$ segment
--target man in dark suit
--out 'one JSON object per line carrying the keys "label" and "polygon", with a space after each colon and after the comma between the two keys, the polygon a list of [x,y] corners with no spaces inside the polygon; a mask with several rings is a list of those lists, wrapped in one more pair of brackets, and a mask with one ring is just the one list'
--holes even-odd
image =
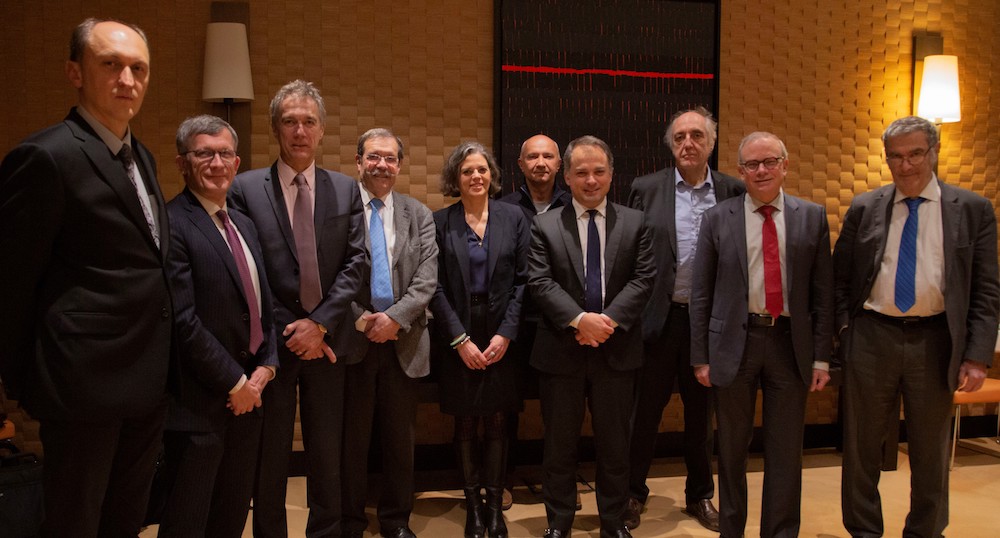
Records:
{"label": "man in dark suit", "polygon": [[647,227],[652,230],[657,272],[652,294],[656,299],[649,302],[643,315],[645,361],[639,374],[630,446],[629,496],[624,523],[631,528],[637,527],[649,493],[646,481],[654,454],[659,425],[676,380],[683,403],[684,417],[684,458],[688,473],[685,490],[686,512],[708,529],[718,531],[718,513],[712,502],[715,489],[712,473],[713,429],[711,409],[711,391],[697,382],[690,364],[690,329],[688,309],[694,256],[703,213],[718,202],[746,192],[743,183],[734,178],[710,169],[707,163],[717,141],[717,124],[707,109],[699,108],[675,113],[664,137],[673,154],[676,165],[636,179],[633,183],[628,205],[643,211]]}
{"label": "man in dark suit", "polygon": [[280,158],[269,168],[257,169],[238,175],[230,193],[230,204],[250,217],[257,229],[262,244],[267,277],[274,297],[275,328],[286,340],[279,347],[280,371],[264,393],[264,430],[254,502],[254,536],[260,538],[287,535],[285,497],[298,391],[303,440],[307,461],[308,518],[305,535],[312,537],[341,535],[342,502],[340,473],[343,423],[344,363],[360,360],[350,354],[354,328],[351,317],[351,304],[362,285],[366,267],[362,202],[355,182],[346,176],[316,167],[315,154],[324,131],[326,112],[322,96],[312,83],[296,80],[281,87],[270,104],[272,126],[280,147]]}
{"label": "man in dark suit", "polygon": [[260,393],[274,374],[278,363],[270,297],[260,245],[252,222],[244,215],[226,210],[226,196],[239,164],[237,135],[230,125],[219,118],[205,115],[186,119],[178,129],[176,162],[187,188],[167,205],[172,224],[168,267],[171,277],[177,324],[176,396],[171,400],[164,436],[167,488],[165,511],[159,527],[159,537],[181,536],[241,537],[252,497],[262,420]]}
{"label": "man in dark suit", "polygon": [[698,381],[706,387],[713,386],[717,413],[719,449],[720,528],[722,537],[742,537],[747,519],[746,465],[753,428],[758,385],[763,392],[764,476],[760,535],[770,537],[796,537],[800,527],[801,459],[807,392],[822,390],[829,380],[828,363],[831,350],[834,311],[828,223],[824,207],[783,193],[782,187],[788,166],[788,154],[783,142],[771,133],[755,132],[745,137],[739,147],[739,168],[747,193],[721,202],[704,214],[692,275],[690,308],[691,360]]}
{"label": "man in dark suit", "polygon": [[884,529],[878,488],[882,445],[890,421],[898,420],[896,403],[902,394],[912,475],[910,509],[903,532],[904,536],[940,537],[948,523],[948,443],[951,406],[954,390],[975,391],[981,387],[993,357],[1000,304],[998,274],[996,217],[988,199],[937,180],[935,172],[940,144],[935,125],[913,115],[894,121],[881,136],[894,183],[855,197],[847,213],[834,253],[836,276],[836,318],[845,371],[844,461],[842,483],[842,505],[845,528],[855,537],[882,536]]}
{"label": "man in dark suit", "polygon": [[368,525],[366,514],[368,455],[374,419],[377,415],[381,439],[383,479],[377,517],[383,537],[402,538],[415,536],[407,526],[413,505],[415,429],[419,379],[429,373],[430,367],[426,309],[437,286],[438,254],[433,217],[429,209],[417,200],[393,190],[404,155],[402,141],[387,129],[371,129],[359,137],[357,159],[361,199],[365,207],[371,268],[368,285],[363,285],[352,308],[355,325],[353,357],[361,360],[347,366],[343,468],[345,529],[348,536],[360,538]]}
{"label": "man in dark suit", "polygon": [[0,167],[0,250],[8,256],[0,266],[0,293],[5,303],[0,315],[0,374],[12,394],[41,425],[40,434],[45,452],[45,519],[42,536],[135,536],[143,521],[166,409],[165,399],[173,313],[164,261],[168,247],[167,218],[152,156],[132,134],[128,123],[141,107],[149,78],[149,54],[146,38],[138,27],[114,21],[87,19],[74,30],[66,73],[78,93],[78,104],[61,123],[34,134],[8,154]]}
{"label": "man in dark suit", "polygon": [[562,207],[570,203],[571,195],[556,184],[556,176],[562,163],[557,143],[547,136],[539,134],[529,138],[522,143],[521,150],[517,163],[525,178],[525,183],[514,192],[502,197],[500,201],[519,206],[524,212],[529,221],[535,216],[548,210]]}
{"label": "man in dark suit", "polygon": [[641,212],[607,201],[613,173],[613,156],[605,142],[587,135],[569,143],[564,156],[567,183],[573,195],[572,203],[559,211],[551,211],[537,217],[532,225],[529,261],[529,290],[544,319],[538,328],[530,364],[538,370],[544,429],[544,497],[548,523],[545,538],[569,537],[574,517],[576,451],[586,403],[590,404],[597,454],[596,494],[601,523],[601,538],[622,538],[631,536],[622,519],[628,492],[628,459],[629,417],[632,406],[635,371],[642,363],[642,336],[639,317],[649,297],[655,275],[650,231],[645,227]]}
{"label": "man in dark suit", "polygon": [[[499,201],[518,206],[524,213],[529,222],[537,215],[553,209],[561,208],[570,203],[572,196],[556,184],[556,177],[562,163],[557,143],[547,136],[539,134],[529,138],[523,142],[517,163],[525,178],[525,183],[514,192],[502,197]],[[517,338],[513,343],[512,356],[530,356],[537,325],[541,318],[526,293],[522,308],[522,319]],[[538,389],[536,376],[527,367],[527,363],[520,364],[519,385],[525,398],[536,398]],[[506,484],[503,493],[503,510],[509,509],[513,501],[510,489],[512,485],[515,457],[507,457]],[[519,422],[517,413],[511,413],[506,418],[508,438],[513,446],[518,437]],[[580,509],[579,494],[577,494],[577,509]]]}

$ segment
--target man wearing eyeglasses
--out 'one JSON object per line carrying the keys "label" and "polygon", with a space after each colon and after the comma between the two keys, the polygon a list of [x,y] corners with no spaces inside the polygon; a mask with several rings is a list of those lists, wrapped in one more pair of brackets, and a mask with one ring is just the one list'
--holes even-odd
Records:
{"label": "man wearing eyeglasses", "polygon": [[170,405],[164,436],[165,505],[158,536],[188,536],[241,537],[252,497],[262,420],[261,393],[274,376],[278,363],[271,300],[261,249],[254,226],[247,217],[226,207],[226,196],[238,169],[237,135],[230,125],[216,116],[203,115],[186,119],[178,128],[176,163],[187,187],[166,206],[171,220],[171,240],[168,258],[176,316],[177,361],[173,365],[178,387]]}
{"label": "man wearing eyeglasses", "polygon": [[691,330],[691,363],[700,384],[714,387],[718,427],[720,511],[720,532],[723,537],[743,537],[747,516],[747,458],[753,431],[758,385],[763,393],[763,425],[765,470],[759,535],[769,537],[796,537],[800,528],[801,456],[807,394],[824,388],[829,379],[828,362],[831,351],[834,309],[833,283],[828,222],[824,207],[784,193],[782,188],[788,168],[788,153],[782,141],[772,133],[756,132],[744,137],[738,149],[740,175],[746,185],[747,194],[720,202],[704,214],[692,275],[690,310]]}
{"label": "man wearing eyeglasses", "polygon": [[683,403],[684,419],[684,460],[686,465],[685,512],[708,529],[718,531],[718,513],[712,502],[715,491],[711,462],[713,449],[711,391],[697,382],[690,364],[690,334],[689,311],[691,274],[702,214],[718,202],[746,192],[743,182],[709,168],[708,162],[717,140],[717,124],[707,109],[699,107],[674,114],[663,139],[674,155],[675,166],[635,179],[628,204],[643,211],[646,224],[653,232],[653,244],[658,268],[652,296],[664,299],[649,301],[643,315],[643,326],[645,359],[637,381],[637,393],[630,447],[629,498],[626,506],[625,523],[630,529],[639,526],[641,511],[649,494],[646,479],[650,469],[660,422],[676,380]]}
{"label": "man wearing eyeglasses", "polygon": [[940,144],[936,127],[926,119],[910,116],[894,121],[882,134],[886,159],[894,183],[855,197],[847,213],[834,253],[837,310],[836,319],[845,374],[844,439],[842,502],[844,526],[854,536],[882,536],[884,530],[878,486],[882,444],[891,421],[898,421],[896,402],[902,393],[912,477],[910,505],[903,536],[939,537],[948,524],[948,446],[951,405],[954,390],[973,392],[981,387],[993,358],[1000,305],[996,221],[993,207],[986,198],[940,181],[935,172]]}
{"label": "man wearing eyeglasses", "polygon": [[230,194],[230,204],[250,217],[260,234],[267,276],[274,296],[275,329],[285,340],[278,348],[280,369],[261,397],[266,410],[253,516],[255,538],[287,536],[285,501],[297,396],[308,472],[307,483],[309,513],[306,525],[306,537],[341,535],[341,451],[342,447],[345,361],[349,361],[354,329],[350,306],[361,287],[366,269],[364,214],[357,186],[349,177],[316,166],[316,152],[323,135],[326,113],[323,97],[312,83],[296,80],[280,88],[270,105],[272,127],[280,147],[279,159],[271,166],[237,175]]}
{"label": "man wearing eyeglasses", "polygon": [[354,347],[348,363],[345,403],[344,468],[344,537],[361,538],[368,525],[365,509],[367,497],[368,456],[374,418],[377,414],[381,442],[383,479],[377,513],[381,536],[395,538],[410,538],[415,536],[407,524],[413,507],[415,429],[419,379],[430,372],[430,350],[426,311],[437,285],[438,254],[433,217],[429,209],[414,198],[393,190],[404,156],[402,141],[387,129],[377,128],[366,131],[359,139],[356,159],[361,197],[364,207],[371,272],[352,306],[352,317],[355,321]]}

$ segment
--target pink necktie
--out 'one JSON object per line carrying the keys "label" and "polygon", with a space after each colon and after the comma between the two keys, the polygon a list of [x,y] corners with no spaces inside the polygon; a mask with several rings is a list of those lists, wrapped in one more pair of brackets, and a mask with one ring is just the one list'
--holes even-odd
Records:
{"label": "pink necktie", "polygon": [[216,214],[223,224],[229,246],[237,267],[243,289],[248,305],[250,320],[250,332],[249,349],[252,355],[258,350],[263,340],[262,327],[257,295],[253,283],[248,263],[240,240],[225,210],[220,209]]}

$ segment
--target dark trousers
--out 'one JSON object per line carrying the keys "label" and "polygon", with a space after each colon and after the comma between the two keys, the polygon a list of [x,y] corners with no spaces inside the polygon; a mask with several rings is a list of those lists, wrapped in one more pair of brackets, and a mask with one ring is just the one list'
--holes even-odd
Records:
{"label": "dark trousers", "polygon": [[902,394],[911,471],[911,502],[903,533],[905,537],[940,537],[948,522],[948,446],[952,398],[947,376],[951,345],[947,322],[944,316],[933,322],[906,326],[885,320],[871,314],[862,314],[851,321],[850,346],[845,364],[844,462],[842,470],[842,506],[845,528],[854,536],[881,536],[884,531],[878,486],[882,448],[889,422],[899,419],[893,416],[898,398]]}
{"label": "dark trousers", "polygon": [[165,509],[159,528],[159,537],[187,537],[240,538],[244,530],[252,496],[262,422],[262,414],[256,412],[229,417],[223,429],[208,432],[168,431],[164,433],[165,464],[163,472],[169,482]]}
{"label": "dark trousers", "polygon": [[591,413],[596,453],[596,496],[602,528],[609,530],[622,529],[622,516],[628,491],[628,464],[629,420],[633,400],[635,371],[619,371],[611,369],[597,351],[580,346],[580,361],[586,362],[583,371],[575,375],[563,375],[540,372],[539,377],[541,407],[544,424],[544,449],[543,464],[544,472],[543,495],[549,528],[563,530],[571,529],[575,515],[576,475],[578,460],[577,446],[587,405]]}
{"label": "dark trousers", "polygon": [[747,517],[747,465],[749,446],[752,440],[758,385],[763,394],[764,474],[760,531],[762,537],[797,537],[800,525],[802,448],[806,402],[808,390],[796,366],[788,321],[783,321],[771,328],[749,328],[744,356],[734,380],[729,386],[715,388],[714,392],[717,409],[719,452],[720,529],[722,537],[738,538],[744,534]]}
{"label": "dark trousers", "polygon": [[368,522],[365,513],[368,478],[368,457],[372,434],[373,418],[377,417],[382,455],[382,473],[381,492],[377,512],[380,528],[384,531],[408,525],[413,506],[414,484],[414,454],[416,411],[418,402],[418,380],[407,377],[400,365],[392,341],[381,344],[369,343],[367,354],[361,362],[347,367],[345,394],[345,424],[343,457],[344,525],[348,531],[360,531],[367,528]]}
{"label": "dark trousers", "polygon": [[663,331],[655,344],[647,344],[645,348],[645,360],[637,379],[637,392],[630,446],[630,472],[629,495],[644,504],[649,494],[646,482],[654,455],[657,436],[663,412],[670,398],[676,379],[683,404],[684,422],[683,453],[687,471],[685,502],[691,504],[714,497],[714,486],[711,463],[713,436],[711,390],[697,382],[690,364],[690,327],[687,307],[672,305]]}
{"label": "dark trousers", "polygon": [[309,510],[305,534],[309,538],[340,536],[342,503],[340,474],[342,442],[345,368],[340,364],[331,364],[325,357],[307,361],[296,359],[285,349],[279,349],[281,365],[274,380],[269,383],[262,396],[265,411],[261,449],[254,499],[253,527],[255,538],[283,538],[287,536],[287,522],[285,504],[289,466],[293,437],[297,394],[304,447],[308,466],[307,485],[307,502]]}
{"label": "dark trousers", "polygon": [[88,422],[69,420],[41,420],[40,435],[45,455],[43,476],[45,517],[40,535],[44,537],[104,538],[135,537],[143,523],[147,508],[151,484],[161,440],[166,410],[165,404],[144,415],[120,420]]}

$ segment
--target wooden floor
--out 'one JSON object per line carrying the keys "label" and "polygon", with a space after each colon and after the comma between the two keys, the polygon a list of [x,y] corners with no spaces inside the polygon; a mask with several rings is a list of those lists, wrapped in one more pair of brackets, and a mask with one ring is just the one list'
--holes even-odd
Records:
{"label": "wooden floor", "polygon": [[[1000,534],[1000,458],[959,448],[955,468],[951,473],[950,502],[950,525],[946,531],[946,536],[964,538],[994,538]],[[801,536],[824,538],[849,537],[841,522],[840,495],[841,456],[834,451],[808,451],[804,459]],[[679,537],[718,537],[716,533],[707,530],[679,511],[683,508],[684,466],[679,460],[667,459],[656,462],[648,483],[651,493],[640,527],[631,532],[635,538],[674,536]],[[465,514],[460,491],[431,491],[418,494],[410,526],[418,536],[429,538],[462,537]],[[898,471],[883,473],[880,485],[887,536],[900,536],[909,501],[909,471],[906,447],[901,445]],[[540,499],[526,486],[520,485],[514,489],[515,504],[506,514],[511,538],[540,537],[546,526],[544,507]],[[303,478],[292,478],[287,501],[290,537],[304,537],[305,511],[305,482]],[[599,523],[594,493],[581,483],[583,509],[577,513],[572,535],[577,538],[599,537]],[[748,479],[750,502],[746,536],[758,536],[762,460],[752,458]],[[378,536],[373,506],[369,506],[369,536]],[[593,479],[593,467],[583,466],[580,474],[585,479]],[[140,537],[148,538],[156,535],[155,526],[145,530]],[[523,474],[530,482],[537,470],[526,470]],[[252,537],[250,520],[243,537]]]}

